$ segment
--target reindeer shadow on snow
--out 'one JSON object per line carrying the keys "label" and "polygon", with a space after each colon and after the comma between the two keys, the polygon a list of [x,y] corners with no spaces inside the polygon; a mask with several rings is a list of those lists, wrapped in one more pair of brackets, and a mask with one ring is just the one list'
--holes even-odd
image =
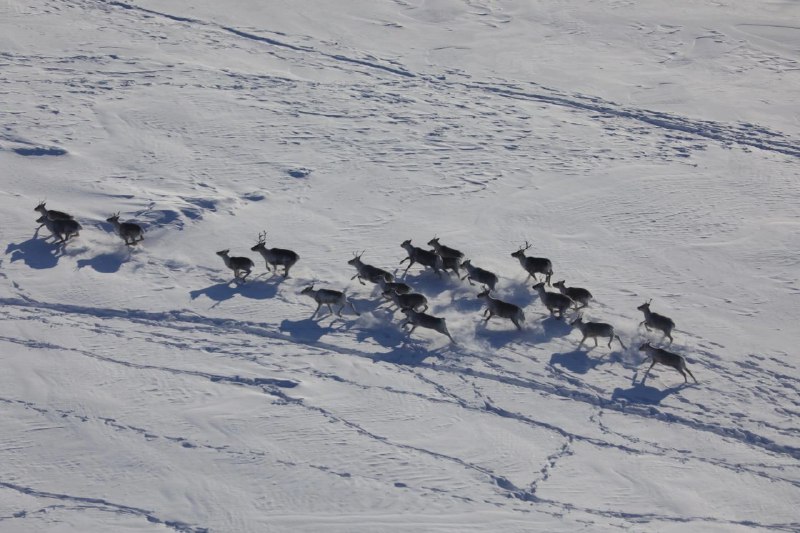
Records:
{"label": "reindeer shadow on snow", "polygon": [[77,268],[81,269],[88,266],[100,273],[114,273],[120,270],[121,266],[131,257],[130,250],[127,251],[104,253],[95,256],[89,259],[81,259],[77,261]]}
{"label": "reindeer shadow on snow", "polygon": [[550,361],[550,365],[555,366],[559,366],[575,374],[585,374],[603,365],[623,362],[621,356],[618,352],[604,352],[597,355],[589,354],[594,347],[588,347],[584,349],[578,349],[568,352],[561,352],[552,354]]}
{"label": "reindeer shadow on snow", "polygon": [[617,388],[612,392],[611,401],[624,400],[631,403],[650,405],[658,405],[666,398],[690,386],[688,383],[682,383],[663,389],[658,388],[646,385],[644,381],[633,382],[632,387],[625,389]]}
{"label": "reindeer shadow on snow", "polygon": [[245,282],[235,279],[213,284],[202,289],[194,290],[189,293],[192,300],[204,296],[216,302],[214,306],[218,305],[222,302],[230,299],[237,295],[251,299],[259,300],[270,299],[276,296],[279,283],[284,278],[264,280],[258,278]]}
{"label": "reindeer shadow on snow", "polygon": [[[61,257],[72,255],[76,253],[74,246],[68,247],[71,243],[70,241],[60,242],[53,236],[53,240],[49,240],[51,236],[40,237],[40,228],[37,228],[32,237],[28,240],[17,243],[8,243],[5,253],[11,255],[10,262],[23,261],[27,267],[35,269],[45,269],[54,268],[58,263]],[[78,251],[85,249],[81,248]]]}
{"label": "reindeer shadow on snow", "polygon": [[44,239],[38,238],[38,231],[31,239],[18,243],[8,243],[5,253],[11,255],[10,262],[21,261],[27,266],[34,269],[48,269],[57,266],[59,259],[64,255],[63,246],[60,244],[48,242]]}

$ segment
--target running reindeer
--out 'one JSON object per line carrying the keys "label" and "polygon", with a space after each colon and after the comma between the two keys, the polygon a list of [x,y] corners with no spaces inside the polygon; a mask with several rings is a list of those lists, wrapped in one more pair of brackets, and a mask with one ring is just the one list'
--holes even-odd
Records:
{"label": "running reindeer", "polygon": [[418,263],[423,266],[432,268],[437,275],[441,278],[441,272],[444,268],[443,259],[439,255],[432,251],[426,250],[412,245],[410,239],[403,242],[400,246],[406,250],[408,257],[400,261],[401,264],[406,261],[410,261],[404,272],[404,276],[413,264]]}
{"label": "running reindeer", "polygon": [[[566,287],[564,280],[556,282],[552,285],[557,288],[560,293],[569,297],[574,301],[576,310],[589,306],[587,305],[593,298],[592,294],[585,288],[573,287]],[[578,307],[577,303],[581,303],[580,307]]]}
{"label": "running reindeer", "polygon": [[[38,205],[34,209],[34,211],[39,212],[43,217],[52,221],[59,220],[73,220],[73,216],[67,213],[55,210],[47,210],[45,201],[40,201]],[[45,225],[42,221],[39,227],[40,228]]]}
{"label": "running reindeer", "polygon": [[560,314],[557,318],[564,319],[564,314],[569,308],[574,306],[573,300],[569,297],[559,293],[547,292],[545,289],[544,282],[539,282],[531,288],[537,290],[541,301],[550,312],[551,316],[554,316],[556,311]]}
{"label": "running reindeer", "polygon": [[440,244],[438,236],[436,236],[426,244],[433,247],[435,253],[442,258],[443,266],[443,271],[452,270],[459,278],[460,276],[459,266],[465,255],[459,250]]}
{"label": "running reindeer", "polygon": [[265,260],[267,271],[273,272],[270,266],[274,267],[274,272],[278,273],[278,266],[284,266],[284,277],[288,278],[290,269],[299,259],[298,254],[291,250],[278,248],[266,248],[266,239],[267,233],[264,231],[259,234],[258,243],[251,248],[251,251],[256,251],[260,253]]}
{"label": "running reindeer", "polygon": [[144,231],[140,225],[132,222],[119,222],[120,213],[118,212],[105,220],[112,224],[119,235],[128,246],[133,245],[143,240],[143,235]]}
{"label": "running reindeer", "polygon": [[550,280],[553,273],[552,263],[549,259],[538,257],[526,257],[524,252],[533,246],[526,241],[525,245],[510,255],[517,259],[528,274],[526,282],[533,276],[534,281],[538,281],[536,274],[543,274],[546,276],[545,281],[548,286],[550,285]]}
{"label": "running reindeer", "polygon": [[672,367],[684,376],[685,383],[688,383],[687,372],[697,384],[698,382],[686,365],[685,358],[682,356],[660,348],[654,347],[648,342],[643,344],[639,348],[640,351],[646,352],[652,361],[650,366],[643,376],[642,383],[645,381],[649,372],[653,367],[657,363]]}
{"label": "running reindeer", "polygon": [[650,306],[652,299],[636,308],[644,313],[644,319],[639,325],[640,328],[643,324],[649,332],[652,329],[660,330],[663,334],[662,339],[668,337],[671,345],[673,338],[671,333],[675,326],[674,321],[666,316],[655,313],[650,310]]}
{"label": "running reindeer", "polygon": [[423,295],[418,293],[412,293],[400,294],[394,290],[382,291],[382,295],[386,298],[400,310],[409,309],[417,310],[418,307],[423,307],[420,311],[425,312],[428,308],[427,298]]}
{"label": "running reindeer", "polygon": [[477,267],[473,267],[470,260],[466,260],[460,265],[467,270],[467,274],[462,279],[467,279],[471,286],[473,281],[486,286],[491,290],[494,290],[499,278],[493,273],[487,270]]}
{"label": "running reindeer", "polygon": [[336,312],[336,316],[341,316],[342,309],[348,304],[355,314],[360,316],[353,303],[349,300],[344,292],[328,289],[314,289],[314,283],[312,285],[303,289],[300,293],[314,299],[317,303],[317,307],[311,317],[313,320],[323,304],[327,306],[331,314],[335,313],[330,305],[338,305],[339,307]]}
{"label": "running reindeer", "polygon": [[379,268],[365,263],[361,261],[364,251],[359,254],[354,252],[354,258],[346,262],[357,269],[357,274],[352,277],[351,280],[357,278],[362,285],[365,285],[364,279],[373,283],[380,283],[381,278],[385,282],[394,282],[394,277],[391,273]]}
{"label": "running reindeer", "polygon": [[401,329],[408,325],[412,325],[412,327],[408,333],[409,337],[418,326],[434,330],[447,336],[454,344],[455,342],[447,329],[444,318],[436,317],[427,314],[423,312],[418,312],[410,308],[407,308],[402,310],[405,315],[406,313],[406,321],[401,324]]}
{"label": "running reindeer", "polygon": [[477,295],[477,299],[482,299],[487,303],[487,308],[484,314],[486,324],[494,316],[505,318],[511,320],[518,330],[522,329],[520,323],[525,321],[524,312],[519,306],[493,298],[490,294],[490,290],[486,289]]}
{"label": "running reindeer", "polygon": [[38,227],[46,226],[53,236],[59,240],[55,241],[60,244],[65,244],[70,238],[79,236],[79,232],[83,227],[76,221],[72,219],[62,219],[52,220],[43,215],[36,220],[36,222],[42,224]]}
{"label": "running reindeer", "polygon": [[619,343],[623,349],[627,349],[615,331],[613,326],[609,324],[600,322],[584,322],[582,316],[578,316],[570,325],[579,329],[584,336],[578,346],[579,350],[587,338],[594,338],[595,347],[598,347],[597,337],[608,337],[608,347],[611,348],[611,343],[615,338]]}
{"label": "running reindeer", "polygon": [[[246,257],[236,256],[229,256],[229,249],[219,251],[215,253],[222,258],[226,266],[234,272],[235,279],[244,282],[246,281],[246,277],[250,274],[254,266],[254,264],[252,260]],[[241,272],[245,272],[243,276],[239,276]]]}

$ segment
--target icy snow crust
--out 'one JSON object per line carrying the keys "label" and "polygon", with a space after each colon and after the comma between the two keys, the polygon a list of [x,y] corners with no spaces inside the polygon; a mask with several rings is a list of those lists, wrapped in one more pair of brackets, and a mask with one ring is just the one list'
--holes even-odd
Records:
{"label": "icy snow crust", "polygon": [[[800,205],[798,191],[800,60],[800,7],[796,2],[598,1],[194,1],[7,0],[0,4],[0,232],[4,252],[0,258],[0,531],[358,532],[447,531],[800,531],[800,364],[798,360]],[[423,247],[434,235],[501,277],[495,296],[525,308],[523,332],[501,318],[482,324],[478,287],[413,266],[404,280],[425,295],[458,342],[419,327],[409,338],[374,286],[351,281],[353,252],[365,250],[364,261],[401,274],[404,239]],[[552,259],[556,279],[591,290],[595,298],[583,317],[613,324],[628,348],[577,347],[581,334],[549,316],[512,253],[528,240],[531,254]],[[685,356],[700,384],[685,385],[677,371],[658,366],[642,381],[647,364],[637,345],[661,336],[638,328],[638,305],[653,298],[653,309],[677,322],[672,350]],[[315,303],[298,292],[311,283],[347,292],[361,313],[309,320]],[[84,230],[63,248],[34,223],[37,202],[74,214]],[[263,229],[269,246],[294,249],[301,257],[288,279],[269,275],[252,247]],[[104,219],[118,211],[147,228],[143,244],[127,248]],[[237,285],[215,252],[226,248],[257,263],[249,282]]]}

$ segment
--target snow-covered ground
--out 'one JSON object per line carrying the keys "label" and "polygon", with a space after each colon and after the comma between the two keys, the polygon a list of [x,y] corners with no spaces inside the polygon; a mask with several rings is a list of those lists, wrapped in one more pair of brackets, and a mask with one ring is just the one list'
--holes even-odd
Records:
{"label": "snow-covered ground", "polygon": [[[784,1],[376,0],[372,1],[6,0],[0,3],[0,314],[0,531],[359,532],[390,531],[800,531],[800,363],[797,359],[800,275],[800,4]],[[365,250],[363,260],[402,275],[405,238],[422,247],[435,235],[500,276],[496,296],[525,307],[524,331],[499,318],[483,325],[477,286],[412,267],[405,280],[426,296],[458,342],[421,328],[408,338],[373,286],[351,281],[353,252]],[[555,279],[590,289],[596,298],[583,317],[612,323],[627,347],[577,349],[580,333],[548,315],[513,253],[525,242],[554,263]],[[652,307],[678,323],[671,350],[684,355],[699,384],[686,385],[675,370],[657,366],[643,382],[647,362],[637,346],[661,336],[639,328],[639,305],[652,298]],[[298,292],[309,283],[347,291],[362,316],[310,318],[315,303]],[[76,215],[84,231],[62,249],[35,222],[38,201]],[[289,279],[269,275],[252,247],[265,229],[269,246],[292,248],[301,256]],[[104,220],[115,211],[146,226],[145,242],[128,249]],[[251,281],[238,285],[215,252],[226,247],[257,262]]]}

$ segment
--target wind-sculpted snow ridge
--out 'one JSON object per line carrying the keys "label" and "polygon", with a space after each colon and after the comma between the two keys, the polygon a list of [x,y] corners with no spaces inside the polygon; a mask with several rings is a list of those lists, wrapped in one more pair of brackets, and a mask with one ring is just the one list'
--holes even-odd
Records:
{"label": "wind-sculpted snow ridge", "polygon": [[569,94],[533,83],[534,90],[521,89],[521,84],[515,83],[504,85],[476,81],[452,82],[437,73],[416,73],[400,66],[389,66],[374,58],[369,60],[351,57],[338,53],[325,52],[310,46],[300,46],[235,28],[197,19],[160,12],[123,2],[103,0],[105,4],[159,16],[178,22],[209,27],[214,27],[240,37],[275,47],[361,66],[408,78],[419,78],[418,84],[444,94],[460,88],[490,93],[504,97],[548,104],[587,112],[600,121],[607,121],[612,118],[641,123],[663,130],[679,132],[700,139],[707,139],[729,147],[735,145],[754,148],[793,157],[800,157],[800,140],[757,124],[743,123],[726,124],[709,120],[695,119],[658,111],[624,106],[589,95]]}
{"label": "wind-sculpted snow ridge", "polygon": [[698,120],[667,113],[627,107],[595,97],[583,95],[567,95],[541,87],[535,87],[539,92],[525,90],[515,86],[499,86],[488,83],[464,84],[469,88],[489,92],[511,98],[540,102],[600,114],[599,119],[614,117],[647,124],[660,129],[677,131],[718,142],[725,146],[740,145],[794,157],[800,157],[800,140],[755,124],[741,123],[726,124],[707,120]]}
{"label": "wind-sculpted snow ridge", "polygon": [[412,78],[417,75],[402,68],[391,67],[375,61],[351,57],[341,54],[335,54],[323,52],[308,46],[299,46],[232,27],[187,17],[173,15],[114,0],[99,0],[109,5],[159,16],[178,22],[196,25],[211,26],[245,39],[263,43],[273,46],[299,52],[309,53],[340,62],[363,66],[396,75]]}
{"label": "wind-sculpted snow ridge", "polygon": [[[152,511],[107,501],[102,498],[85,497],[44,491],[0,480],[0,487],[13,490],[23,494],[43,499],[53,499],[69,504],[92,508],[111,513],[126,514],[142,517],[151,523],[164,526],[169,529],[182,533],[209,533],[208,528],[194,526],[178,521],[164,520],[154,515]],[[14,518],[24,518],[24,513]]]}

